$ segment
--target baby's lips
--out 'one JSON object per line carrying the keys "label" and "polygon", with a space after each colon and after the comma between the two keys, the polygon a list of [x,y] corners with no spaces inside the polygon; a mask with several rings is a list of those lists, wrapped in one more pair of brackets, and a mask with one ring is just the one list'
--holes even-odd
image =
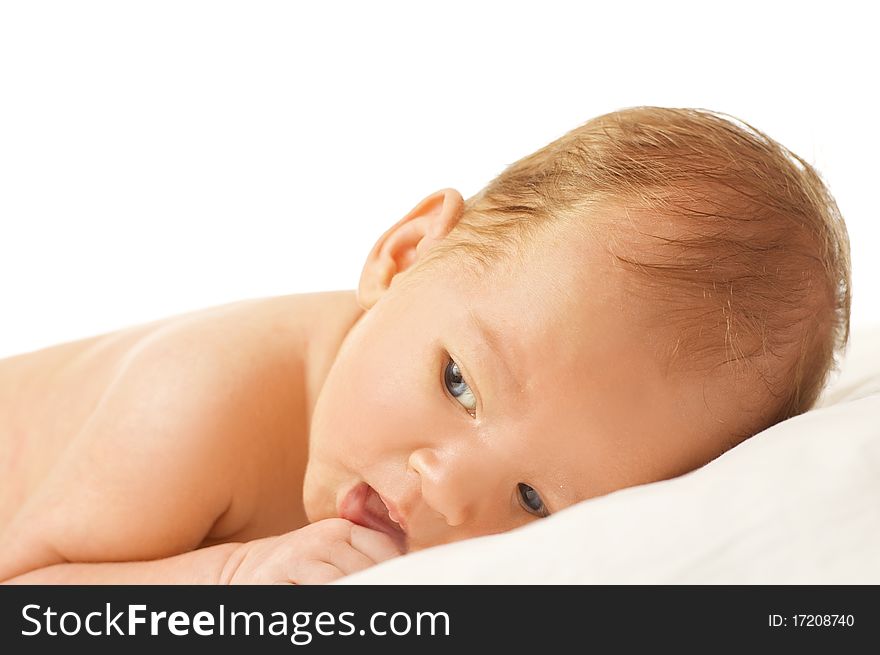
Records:
{"label": "baby's lips", "polygon": [[362,526],[388,535],[402,554],[406,552],[406,534],[398,524],[390,518],[387,508],[375,490],[366,483],[362,482],[355,486],[342,501],[339,511],[340,517]]}

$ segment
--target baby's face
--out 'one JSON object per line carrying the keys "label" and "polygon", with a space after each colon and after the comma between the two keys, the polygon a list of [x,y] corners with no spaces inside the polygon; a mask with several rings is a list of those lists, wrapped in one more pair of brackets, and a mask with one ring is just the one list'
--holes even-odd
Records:
{"label": "baby's face", "polygon": [[408,550],[509,530],[587,499],[629,486],[672,477],[702,465],[721,452],[719,435],[737,420],[730,394],[693,376],[666,377],[653,350],[658,334],[642,327],[638,303],[631,303],[608,257],[569,239],[544,243],[513,269],[498,269],[478,279],[454,269],[411,286],[393,284],[351,330],[326,379],[313,413],[304,498],[310,521],[337,516],[358,483],[367,482],[393,509],[405,527]]}

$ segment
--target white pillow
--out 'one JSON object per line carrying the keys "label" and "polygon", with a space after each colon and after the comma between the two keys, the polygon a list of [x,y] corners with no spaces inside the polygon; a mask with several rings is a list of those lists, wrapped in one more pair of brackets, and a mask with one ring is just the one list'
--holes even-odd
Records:
{"label": "white pillow", "polygon": [[854,332],[839,374],[827,386],[814,409],[765,430],[697,470],[673,479],[625,489],[577,504],[550,517],[506,533],[458,542],[411,553],[339,580],[337,584],[675,583],[766,584],[880,584],[880,326]]}

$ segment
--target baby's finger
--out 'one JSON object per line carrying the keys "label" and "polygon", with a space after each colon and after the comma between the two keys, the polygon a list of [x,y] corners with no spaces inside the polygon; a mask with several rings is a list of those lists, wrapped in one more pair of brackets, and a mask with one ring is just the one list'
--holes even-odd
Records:
{"label": "baby's finger", "polygon": [[335,566],[346,575],[348,575],[367,568],[377,563],[367,555],[353,547],[350,543],[343,541],[337,541],[333,545],[329,555],[329,562]]}
{"label": "baby's finger", "polygon": [[325,584],[341,578],[345,575],[338,567],[330,563],[318,560],[311,560],[302,564],[297,573],[297,578],[294,582],[300,585],[308,585]]}
{"label": "baby's finger", "polygon": [[363,553],[377,563],[401,555],[403,551],[390,536],[382,532],[361,526],[357,524],[352,524],[350,542],[355,549]]}

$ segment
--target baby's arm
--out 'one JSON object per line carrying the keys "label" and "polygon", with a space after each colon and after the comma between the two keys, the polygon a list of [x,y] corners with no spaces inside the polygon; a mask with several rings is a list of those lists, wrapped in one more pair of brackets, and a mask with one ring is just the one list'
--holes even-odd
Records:
{"label": "baby's arm", "polygon": [[299,584],[321,584],[333,581],[402,554],[398,547],[388,535],[338,518],[319,521],[283,535],[258,539],[245,543],[225,543],[161,559],[133,562],[61,563],[34,570],[4,581],[3,584]]}
{"label": "baby's arm", "polygon": [[193,325],[154,337],[133,352],[55,468],[0,537],[0,583],[195,584],[324,583],[401,554],[389,536],[342,519],[327,519],[279,536],[199,548],[220,516],[237,511],[236,525],[247,523],[245,492],[252,481],[241,473],[258,446],[254,437],[260,430],[248,417],[248,388],[261,389],[247,382],[259,374],[247,367],[255,360],[245,347],[233,348],[214,343]]}
{"label": "baby's arm", "polygon": [[224,543],[169,557],[154,560],[131,562],[78,563],[60,563],[37,569],[6,580],[1,584],[220,584],[224,578],[224,569],[230,561],[231,556],[243,545],[236,543]]}

